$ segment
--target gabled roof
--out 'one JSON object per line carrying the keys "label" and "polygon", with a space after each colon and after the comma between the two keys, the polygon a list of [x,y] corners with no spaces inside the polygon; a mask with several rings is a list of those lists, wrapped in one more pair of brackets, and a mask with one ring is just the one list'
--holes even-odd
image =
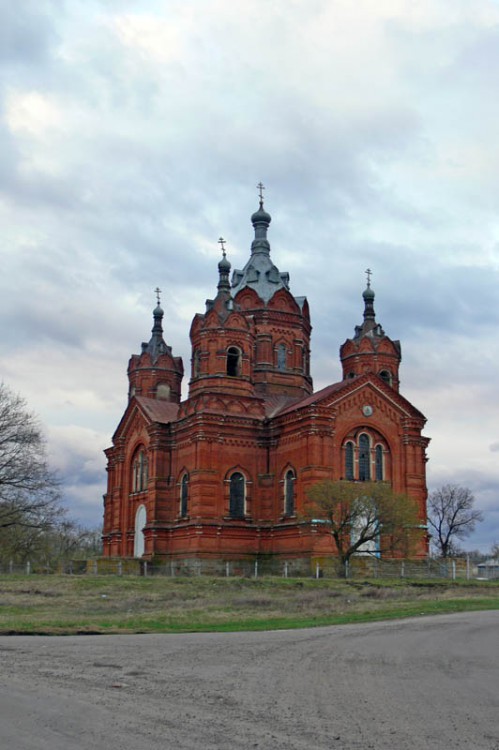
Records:
{"label": "gabled roof", "polygon": [[342,381],[329,385],[322,389],[299,401],[286,406],[275,414],[280,416],[312,405],[327,398],[332,395],[342,390],[350,381]]}
{"label": "gabled roof", "polygon": [[397,406],[408,413],[412,416],[426,421],[424,415],[420,412],[403,396],[388,385],[380,378],[369,373],[332,384],[301,400],[284,406],[281,410],[275,412],[272,416],[281,416],[292,413],[324,401],[330,401],[332,396],[336,402],[342,397],[368,384],[372,385]]}
{"label": "gabled roof", "polygon": [[141,396],[137,396],[131,398],[123,415],[113,435],[113,442],[125,430],[136,412],[140,412],[147,423],[154,422],[164,424],[168,424],[176,420],[179,408],[178,404],[156,399]]}
{"label": "gabled roof", "polygon": [[[287,407],[291,407],[297,403],[298,401],[297,397],[288,396],[288,395],[273,394],[265,397],[265,416],[270,419],[283,412]],[[303,401],[299,401],[300,405]]]}
{"label": "gabled roof", "polygon": [[179,406],[178,404],[163,400],[139,396],[135,398],[144,415],[151,420],[149,421],[167,424],[176,420],[178,414]]}

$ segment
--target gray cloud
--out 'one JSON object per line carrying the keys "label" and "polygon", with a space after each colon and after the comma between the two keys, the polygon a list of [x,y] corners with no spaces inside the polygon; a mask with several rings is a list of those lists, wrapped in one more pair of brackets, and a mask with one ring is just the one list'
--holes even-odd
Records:
{"label": "gray cloud", "polygon": [[[491,462],[497,441],[497,307],[495,300],[499,262],[495,197],[499,188],[499,150],[496,137],[499,9],[489,0],[470,10],[465,2],[454,5],[451,24],[446,0],[415,8],[410,2],[353,5],[345,0],[333,4],[319,0],[304,8],[279,0],[263,9],[259,0],[190,3],[135,0],[40,2],[0,5],[0,213],[2,245],[0,368],[2,376],[23,393],[48,426],[49,438],[67,481],[68,501],[80,517],[99,519],[105,480],[101,450],[109,440],[126,401],[126,360],[149,335],[155,286],[163,288],[166,338],[188,366],[190,320],[217,288],[218,236],[225,236],[232,267],[245,265],[252,237],[250,215],[257,206],[256,183],[266,182],[266,207],[273,216],[270,233],[274,263],[291,274],[292,292],[309,297],[313,326],[313,373],[317,388],[339,378],[338,348],[361,320],[365,268],[372,268],[378,318],[389,335],[402,340],[404,392],[429,416],[431,484],[454,477],[473,486],[491,521],[481,527],[480,545],[487,545],[497,531],[495,492],[499,471]],[[57,429],[73,430],[71,440],[61,440]],[[89,439],[86,430],[97,431],[100,443]]]}
{"label": "gray cloud", "polygon": [[48,58],[52,46],[57,37],[54,30],[53,14],[62,10],[62,3],[49,0],[27,0],[22,4],[14,4],[4,0],[0,5],[0,59],[3,65],[7,63],[25,66],[39,64]]}

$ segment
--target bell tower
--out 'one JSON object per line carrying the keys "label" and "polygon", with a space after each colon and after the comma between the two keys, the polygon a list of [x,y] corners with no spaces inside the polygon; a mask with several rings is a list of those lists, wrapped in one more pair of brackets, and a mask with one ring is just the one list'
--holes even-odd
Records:
{"label": "bell tower", "polygon": [[222,249],[222,260],[218,263],[219,281],[217,287],[217,294],[214,300],[206,300],[206,310],[204,314],[196,314],[191,325],[190,335],[192,347],[192,368],[189,392],[189,398],[201,393],[217,393],[235,396],[250,396],[254,395],[253,374],[254,327],[252,320],[248,320],[234,303],[231,292],[229,277],[231,265],[226,256],[225,239],[219,238]]}
{"label": "bell tower", "polygon": [[233,270],[231,290],[235,305],[254,326],[255,346],[253,362],[253,380],[256,393],[262,395],[283,395],[302,398],[312,393],[312,379],[310,373],[310,343],[311,327],[308,303],[306,297],[294,297],[289,288],[289,273],[279,271],[270,257],[270,245],[267,234],[272,218],[264,208],[263,195],[264,186],[259,183],[259,209],[250,217],[255,233],[251,246],[250,258],[242,270]]}
{"label": "bell tower", "polygon": [[401,360],[401,346],[398,340],[391,340],[385,333],[381,325],[376,322],[374,306],[375,293],[371,287],[370,278],[372,273],[369,268],[366,272],[367,276],[367,287],[363,293],[364,307],[364,320],[362,325],[355,327],[354,337],[346,340],[340,349],[340,358],[343,370],[343,380],[367,373],[374,373],[395,390],[399,392],[399,368]]}
{"label": "bell tower", "polygon": [[164,312],[160,305],[160,289],[156,288],[157,304],[153,312],[154,323],[150,340],[142,343],[140,355],[132,355],[128,363],[129,398],[140,395],[150,398],[155,398],[180,404],[181,392],[181,384],[183,376],[183,364],[181,358],[173,356],[171,347],[164,341],[162,323]]}

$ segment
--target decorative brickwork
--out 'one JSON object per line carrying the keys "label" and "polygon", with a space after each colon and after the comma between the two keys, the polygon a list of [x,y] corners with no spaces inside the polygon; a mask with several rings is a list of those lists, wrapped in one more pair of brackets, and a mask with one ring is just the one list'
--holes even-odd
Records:
{"label": "decorative brickwork", "polygon": [[343,380],[314,393],[310,371],[310,317],[307,299],[291,295],[288,273],[281,273],[271,261],[267,231],[271,220],[262,203],[252,218],[255,234],[248,263],[229,280],[230,265],[223,250],[216,298],[207,301],[205,313],[195,315],[190,332],[192,351],[188,398],[180,402],[183,363],[163,340],[163,311],[157,301],[151,338],[129,362],[129,403],[106,454],[108,459],[108,488],[104,500],[104,554],[109,557],[140,557],[145,560],[247,560],[249,556],[270,556],[278,560],[311,560],[335,555],[334,544],[323,525],[305,523],[300,515],[308,487],[324,479],[389,481],[396,492],[410,494],[418,503],[421,527],[414,532],[418,539],[416,554],[420,557],[427,555],[425,466],[428,441],[421,433],[426,419],[399,392],[400,343],[389,338],[374,318],[374,294],[369,282],[364,294],[364,322],[340,348]]}

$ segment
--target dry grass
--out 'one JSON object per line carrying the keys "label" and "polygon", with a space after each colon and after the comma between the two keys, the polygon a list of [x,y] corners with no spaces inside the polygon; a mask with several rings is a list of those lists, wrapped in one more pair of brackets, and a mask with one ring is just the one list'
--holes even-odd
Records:
{"label": "dry grass", "polygon": [[279,627],[296,627],[330,623],[380,619],[436,612],[499,608],[499,582],[393,581],[353,581],[262,578],[258,579],[176,578],[161,578],[70,576],[0,576],[0,633],[159,632],[180,631],[256,629]]}

